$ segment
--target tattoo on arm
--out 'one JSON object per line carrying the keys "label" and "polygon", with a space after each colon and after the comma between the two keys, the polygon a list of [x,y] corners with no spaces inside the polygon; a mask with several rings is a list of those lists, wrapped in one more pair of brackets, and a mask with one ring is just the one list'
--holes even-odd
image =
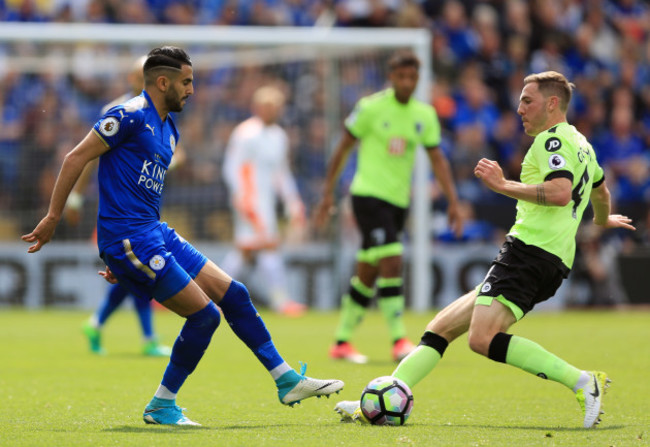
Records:
{"label": "tattoo on arm", "polygon": [[546,205],[545,189],[543,184],[539,184],[536,189],[537,195],[537,203],[541,205]]}

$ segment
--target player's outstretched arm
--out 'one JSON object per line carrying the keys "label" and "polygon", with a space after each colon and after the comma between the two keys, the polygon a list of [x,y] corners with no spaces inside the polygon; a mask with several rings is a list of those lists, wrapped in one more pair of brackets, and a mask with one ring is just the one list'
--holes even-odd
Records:
{"label": "player's outstretched arm", "polygon": [[335,185],[341,171],[351,152],[351,150],[356,142],[356,138],[346,129],[344,129],[343,135],[337,146],[328,166],[323,191],[323,196],[315,211],[315,223],[317,228],[322,228],[328,221],[330,217],[335,211],[334,194]]}
{"label": "player's outstretched arm", "polygon": [[475,176],[480,179],[487,187],[496,192],[518,200],[522,200],[544,206],[566,206],[571,200],[571,181],[564,177],[556,178],[544,182],[540,184],[531,185],[505,179],[503,172],[498,162],[483,158],[478,163],[474,170]]}
{"label": "player's outstretched arm", "polygon": [[47,214],[31,233],[22,236],[22,240],[35,244],[28,248],[28,253],[33,253],[39,251],[43,245],[49,242],[62,215],[68,197],[77,180],[87,163],[96,158],[109,149],[92,130],[76,147],[65,156],[64,160],[53,190]]}
{"label": "player's outstretched arm", "polygon": [[448,202],[447,212],[448,222],[454,233],[457,237],[461,237],[463,233],[463,218],[458,206],[458,197],[453,178],[453,176],[449,162],[447,158],[439,147],[426,148],[435,176],[438,180]]}
{"label": "player's outstretched arm", "polygon": [[631,230],[637,230],[632,224],[632,220],[626,216],[618,214],[610,214],[611,210],[611,195],[605,181],[602,184],[592,190],[590,198],[594,212],[594,223],[605,228],[623,228]]}
{"label": "player's outstretched arm", "polygon": [[83,170],[68,197],[66,203],[64,211],[64,217],[67,222],[72,225],[78,225],[81,219],[81,212],[84,202],[84,195],[87,188],[90,183],[92,176],[96,173],[98,165],[98,160],[96,159],[88,163]]}

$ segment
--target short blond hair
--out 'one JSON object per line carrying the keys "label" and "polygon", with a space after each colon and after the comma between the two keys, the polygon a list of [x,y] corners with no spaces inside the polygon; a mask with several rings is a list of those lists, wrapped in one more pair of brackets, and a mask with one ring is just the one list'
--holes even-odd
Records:
{"label": "short blond hair", "polygon": [[284,105],[286,99],[284,93],[278,88],[274,86],[263,86],[255,91],[252,98],[252,102],[254,105],[259,104],[264,104],[269,103],[279,107]]}
{"label": "short blond hair", "polygon": [[573,83],[569,82],[563,74],[553,71],[543,72],[529,75],[523,79],[524,85],[531,83],[537,83],[539,91],[546,97],[551,96],[557,96],[560,100],[560,109],[564,112],[566,112],[572,96],[572,92],[575,87]]}

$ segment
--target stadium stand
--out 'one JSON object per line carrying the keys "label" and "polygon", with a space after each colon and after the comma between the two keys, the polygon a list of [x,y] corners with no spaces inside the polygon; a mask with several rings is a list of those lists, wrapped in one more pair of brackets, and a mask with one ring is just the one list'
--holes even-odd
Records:
{"label": "stadium stand", "polygon": [[[628,251],[648,240],[650,187],[650,6],[642,0],[532,1],[339,0],[187,0],[0,0],[0,21],[264,26],[427,27],[433,36],[433,83],[431,100],[439,112],[443,126],[443,147],[452,163],[461,196],[481,230],[470,238],[490,240],[513,218],[512,203],[485,189],[471,174],[475,161],[484,156],[499,160],[509,177],[518,177],[523,153],[530,144],[514,112],[525,73],[558,69],[577,85],[569,119],[591,140],[602,163],[619,210],[634,218],[640,231],[623,242],[618,235],[598,235],[601,245],[615,239],[618,248]],[[81,69],[75,76],[59,77],[19,71],[0,66],[0,210],[2,227],[16,230],[0,232],[7,240],[32,228],[49,196],[60,158],[86,133],[102,104],[119,92],[85,70],[94,58],[80,49],[78,62]],[[166,201],[190,227],[193,239],[229,239],[229,226],[209,222],[211,213],[227,213],[227,201],[219,168],[226,140],[234,124],[246,117],[248,99],[254,87],[267,76],[263,69],[252,67],[234,74],[225,66],[197,79],[204,92],[179,119],[189,160],[171,179]],[[290,98],[284,124],[292,138],[293,160],[298,184],[308,210],[316,204],[325,170],[323,117],[312,103],[324,99],[304,94],[312,80],[294,76],[299,81],[285,85]],[[382,86],[383,76],[374,69],[357,64],[346,69],[341,86],[341,116],[345,115],[359,97]],[[92,214],[84,227],[59,229],[58,238],[86,238],[92,226]],[[434,208],[445,208],[440,193],[433,190]],[[34,49],[27,44],[16,51],[29,56]],[[41,114],[41,110],[65,110],[57,116]],[[300,70],[300,63],[286,65],[283,70]],[[0,44],[0,59],[8,51]]]}

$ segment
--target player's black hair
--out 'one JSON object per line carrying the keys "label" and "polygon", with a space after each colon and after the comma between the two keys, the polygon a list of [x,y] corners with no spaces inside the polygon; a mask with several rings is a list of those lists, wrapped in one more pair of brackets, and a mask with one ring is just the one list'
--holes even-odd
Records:
{"label": "player's black hair", "polygon": [[391,57],[388,62],[389,71],[393,71],[396,69],[406,67],[413,67],[419,70],[421,64],[419,59],[412,51],[408,50],[400,50],[395,53]]}
{"label": "player's black hair", "polygon": [[192,65],[189,55],[181,48],[170,46],[165,46],[161,47],[155,48],[148,53],[147,58],[143,66],[143,70],[145,74],[150,71],[157,68],[171,68],[180,70],[183,65]]}

